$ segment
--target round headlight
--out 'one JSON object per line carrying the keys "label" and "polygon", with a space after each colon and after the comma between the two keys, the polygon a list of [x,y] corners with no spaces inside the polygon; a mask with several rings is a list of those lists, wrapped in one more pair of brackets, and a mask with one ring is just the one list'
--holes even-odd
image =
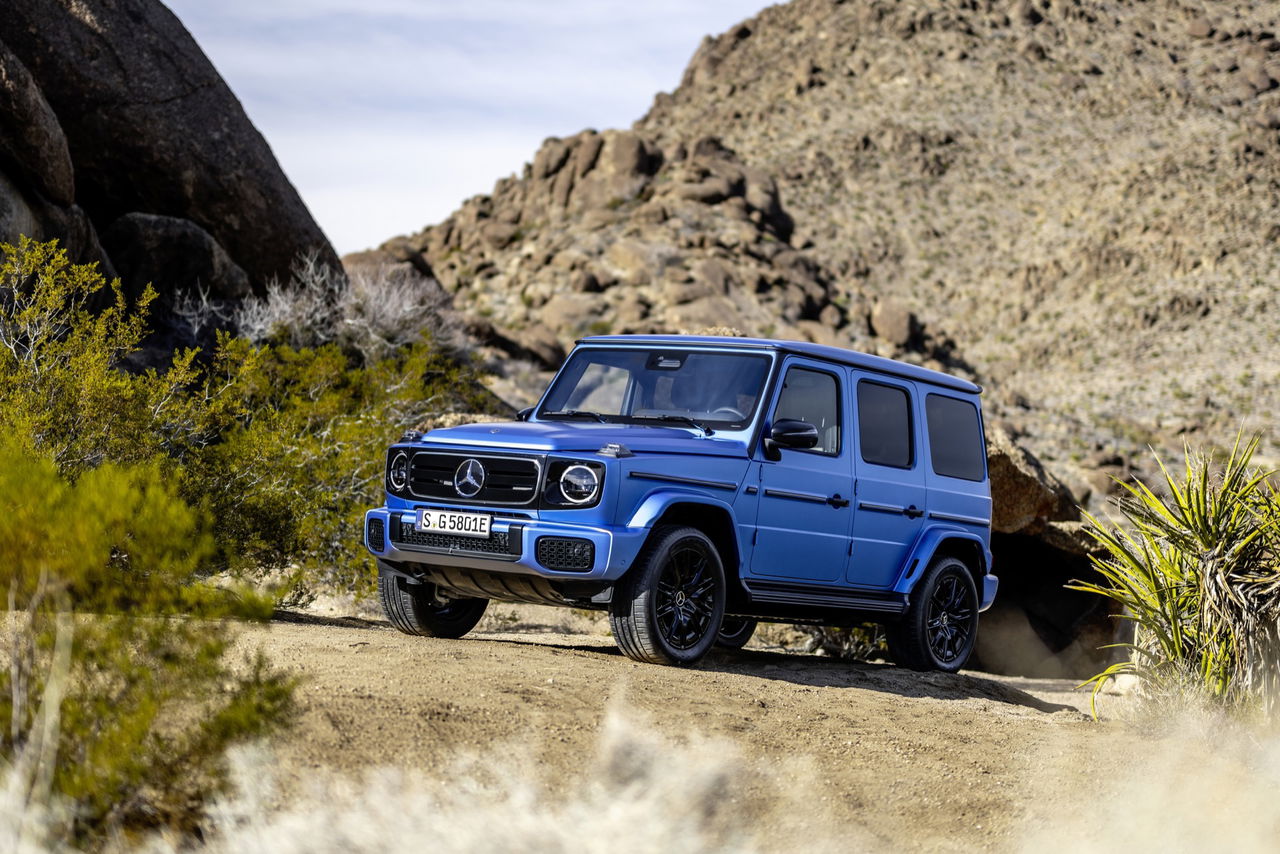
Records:
{"label": "round headlight", "polygon": [[586,504],[595,498],[599,487],[599,479],[597,475],[590,467],[583,465],[573,465],[564,470],[560,479],[560,489],[566,500],[574,504]]}
{"label": "round headlight", "polygon": [[409,456],[404,452],[399,452],[392,460],[388,469],[388,481],[393,490],[401,491],[406,488],[409,478]]}

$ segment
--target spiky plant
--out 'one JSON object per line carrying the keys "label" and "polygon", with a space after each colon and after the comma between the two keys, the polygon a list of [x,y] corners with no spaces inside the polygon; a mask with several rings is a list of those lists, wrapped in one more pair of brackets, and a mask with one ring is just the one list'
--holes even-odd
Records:
{"label": "spiky plant", "polygon": [[1116,663],[1084,683],[1094,685],[1094,697],[1109,680],[1124,673],[1135,674],[1148,695],[1171,695],[1189,688],[1219,704],[1235,707],[1260,707],[1268,716],[1280,708],[1280,497],[1269,481],[1270,474],[1250,464],[1261,440],[1256,436],[1246,442],[1239,438],[1224,462],[1187,448],[1182,472],[1177,476],[1156,456],[1164,482],[1164,496],[1139,482],[1122,484],[1127,492],[1116,503],[1125,520],[1111,525],[1087,514],[1090,534],[1104,550],[1092,560],[1102,582],[1075,581],[1070,587],[1103,595],[1124,606],[1124,617],[1137,624],[1129,660]]}

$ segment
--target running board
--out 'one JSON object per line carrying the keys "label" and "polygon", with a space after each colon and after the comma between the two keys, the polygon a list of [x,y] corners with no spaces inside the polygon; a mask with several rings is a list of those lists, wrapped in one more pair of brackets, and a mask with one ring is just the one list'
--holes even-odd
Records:
{"label": "running board", "polygon": [[799,605],[899,615],[905,612],[908,606],[906,594],[855,590],[850,588],[753,579],[743,579],[742,583],[752,602]]}

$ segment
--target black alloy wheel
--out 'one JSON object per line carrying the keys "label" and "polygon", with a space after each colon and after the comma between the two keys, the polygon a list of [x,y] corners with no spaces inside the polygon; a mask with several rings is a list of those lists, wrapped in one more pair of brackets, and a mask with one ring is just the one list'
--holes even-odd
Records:
{"label": "black alloy wheel", "polygon": [[665,526],[655,530],[630,571],[615,590],[610,612],[613,634],[621,650],[635,660],[659,664],[690,665],[701,659],[716,641],[723,617],[726,595],[723,566],[714,545],[706,535],[692,527]]}
{"label": "black alloy wheel", "polygon": [[415,583],[395,571],[379,567],[378,591],[384,614],[393,627],[404,634],[443,638],[459,638],[471,631],[483,616],[490,600],[482,598],[443,598],[438,596],[434,585],[427,583]]}
{"label": "black alloy wheel", "polygon": [[970,638],[976,628],[976,605],[970,592],[965,588],[959,575],[952,573],[944,576],[931,594],[927,608],[925,627],[931,652],[939,662],[948,663],[954,662],[970,645]]}
{"label": "black alloy wheel", "polygon": [[689,650],[701,643],[715,614],[717,580],[712,575],[708,551],[699,539],[687,538],[677,542],[671,549],[657,584],[655,599],[655,617],[659,631],[665,641],[677,650]]}
{"label": "black alloy wheel", "polygon": [[758,625],[757,621],[747,617],[724,617],[715,645],[725,649],[741,649],[751,639]]}
{"label": "black alloy wheel", "polygon": [[929,567],[911,595],[911,602],[899,622],[886,625],[886,638],[891,656],[898,665],[916,670],[954,672],[962,668],[974,650],[978,630],[978,596],[973,574],[965,563],[957,558],[944,556],[935,560]]}

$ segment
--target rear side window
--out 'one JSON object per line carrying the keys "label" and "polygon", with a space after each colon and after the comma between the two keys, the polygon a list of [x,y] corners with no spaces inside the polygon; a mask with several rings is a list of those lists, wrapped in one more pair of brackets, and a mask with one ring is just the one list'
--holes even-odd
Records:
{"label": "rear side window", "polygon": [[910,405],[907,392],[903,388],[864,380],[859,382],[857,391],[858,417],[861,455],[864,461],[871,464],[910,469],[913,464],[913,449]]}
{"label": "rear side window", "polygon": [[926,416],[932,467],[935,473],[941,476],[981,482],[985,476],[985,450],[977,408],[970,402],[930,393],[926,398]]}

